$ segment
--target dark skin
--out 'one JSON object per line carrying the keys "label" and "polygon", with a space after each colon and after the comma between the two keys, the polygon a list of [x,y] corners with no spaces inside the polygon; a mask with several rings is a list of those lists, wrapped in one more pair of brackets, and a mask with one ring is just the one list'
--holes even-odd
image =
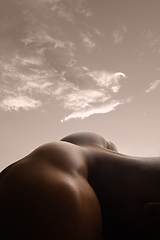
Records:
{"label": "dark skin", "polygon": [[153,239],[160,239],[160,195],[159,191],[160,181],[160,158],[139,158],[128,156],[118,153],[116,146],[114,144],[98,134],[88,133],[78,133],[69,135],[58,142],[49,143],[41,146],[22,159],[4,169],[0,175],[0,231],[2,240],[16,238],[14,239],[47,240],[98,240],[105,239],[110,240],[127,239]]}

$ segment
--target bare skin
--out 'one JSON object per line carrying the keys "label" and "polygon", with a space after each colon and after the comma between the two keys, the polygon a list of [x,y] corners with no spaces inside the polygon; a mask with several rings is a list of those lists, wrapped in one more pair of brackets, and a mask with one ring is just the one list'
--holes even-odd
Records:
{"label": "bare skin", "polygon": [[116,146],[111,142],[99,135],[94,133],[76,133],[68,136],[57,142],[49,143],[41,146],[24,158],[9,166],[0,173],[0,232],[3,240],[13,239],[50,240],[98,240],[105,239],[109,240],[128,239],[153,239],[160,239],[160,195],[159,191],[160,181],[160,158],[138,158],[128,156],[118,153]]}

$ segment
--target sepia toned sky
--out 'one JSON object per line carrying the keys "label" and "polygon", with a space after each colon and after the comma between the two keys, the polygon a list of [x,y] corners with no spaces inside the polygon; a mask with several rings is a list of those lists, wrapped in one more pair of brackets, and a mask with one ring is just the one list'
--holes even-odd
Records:
{"label": "sepia toned sky", "polygon": [[0,127],[1,139],[0,150],[1,154],[0,171],[9,164],[23,157],[40,145],[47,142],[60,140],[64,136],[73,132],[86,131],[96,132],[111,140],[116,144],[119,151],[125,154],[140,156],[160,156],[160,41],[160,16],[159,12],[160,6],[160,0],[141,0],[137,1],[127,0],[1,0],[0,15],[0,117],[1,123]]}

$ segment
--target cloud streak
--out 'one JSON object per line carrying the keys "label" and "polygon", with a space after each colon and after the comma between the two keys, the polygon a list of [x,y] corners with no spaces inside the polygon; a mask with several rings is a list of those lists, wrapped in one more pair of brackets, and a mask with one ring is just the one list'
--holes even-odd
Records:
{"label": "cloud streak", "polygon": [[117,30],[116,28],[116,30],[112,32],[113,39],[115,44],[119,44],[123,42],[124,38],[124,36],[127,32],[127,28],[124,24],[123,26],[119,26]]}
{"label": "cloud streak", "polygon": [[42,105],[41,101],[33,99],[34,98],[30,98],[26,96],[19,96],[11,97],[13,96],[9,96],[5,98],[0,102],[0,108],[6,111],[10,111],[13,110],[18,111],[20,109],[29,110],[37,108],[41,106]]}
{"label": "cloud streak", "polygon": [[72,93],[65,94],[62,96],[61,94],[61,100],[63,97],[65,108],[73,111],[73,112],[63,119],[62,122],[75,118],[83,119],[90,116],[94,114],[103,114],[115,110],[115,108],[122,104],[127,103],[131,101],[131,97],[130,99],[120,100],[115,100],[113,99],[115,94],[118,94],[119,91],[121,86],[119,82],[127,76],[125,74],[120,72],[114,73],[110,73],[106,71],[98,71],[98,70],[90,72],[87,68],[86,70],[85,68],[86,72],[83,76],[84,77],[89,76],[92,84],[94,84],[89,86],[91,87],[96,86],[97,90],[91,89],[92,88],[83,90],[78,88],[74,91],[72,91]]}
{"label": "cloud streak", "polygon": [[[62,121],[66,121],[70,119],[77,118],[83,119],[94,114],[110,112],[120,105],[124,104],[128,100],[114,100],[114,95],[118,93],[126,76],[124,73],[120,72],[113,73],[113,72],[99,70],[91,71],[86,67],[75,67],[76,61],[74,65],[69,65],[67,70],[59,74],[56,69],[40,69],[41,62],[34,58],[26,58],[15,55],[15,56],[10,62],[0,61],[1,71],[1,80],[3,84],[3,88],[0,90],[1,94],[0,108],[6,111],[16,110],[17,111],[21,109],[29,110],[41,107],[45,104],[45,99],[51,103],[55,97],[56,101],[61,103],[66,110],[73,111]],[[28,70],[27,74],[25,74],[20,70],[24,65]],[[77,79],[76,81],[70,82],[71,78]]]}
{"label": "cloud streak", "polygon": [[[105,113],[115,110],[119,106],[129,101],[126,99],[118,99],[118,95],[126,77],[125,73],[94,69],[90,70],[89,66],[82,65],[79,54],[82,49],[85,53],[85,56],[92,54],[97,47],[98,42],[95,37],[103,37],[102,32],[95,28],[91,28],[86,24],[81,23],[76,25],[76,16],[83,15],[83,19],[91,17],[93,14],[87,7],[87,1],[81,0],[68,0],[64,1],[58,0],[37,0],[33,1],[26,1],[23,7],[23,1],[21,6],[23,10],[20,19],[14,15],[15,21],[19,23],[20,29],[16,33],[9,46],[10,51],[6,46],[4,55],[3,51],[0,56],[0,108],[6,111],[18,111],[22,109],[28,111],[32,109],[41,109],[48,104],[57,105],[68,111],[68,116],[61,121],[66,121],[70,119],[77,118],[83,119],[94,114]],[[7,26],[7,31],[11,33],[12,24]],[[2,33],[2,41],[5,43],[8,38],[4,39],[6,35]],[[42,8],[44,12],[42,17]],[[19,9],[18,3],[17,8]]]}
{"label": "cloud streak", "polygon": [[60,121],[62,122],[67,121],[71,119],[77,119],[75,118],[83,119],[88,117],[94,114],[104,114],[115,110],[117,106],[118,106],[131,101],[131,98],[124,101],[125,100],[113,100],[108,103],[105,104],[100,106],[88,108],[89,109],[85,109],[81,111],[76,111],[71,114],[68,116],[63,120]]}
{"label": "cloud streak", "polygon": [[110,96],[105,96],[107,95],[100,91],[97,91],[88,89],[86,90],[79,90],[69,94],[66,97],[64,107],[65,105],[65,108],[74,110],[75,111],[85,109],[87,107],[92,107],[92,104],[97,103],[95,104],[99,103],[104,102],[110,98]]}
{"label": "cloud streak", "polygon": [[153,82],[148,86],[148,89],[144,92],[148,93],[156,89],[160,84],[160,80],[157,80]]}
{"label": "cloud streak", "polygon": [[93,79],[97,84],[98,86],[103,87],[107,89],[112,91],[113,92],[118,92],[120,88],[121,87],[120,82],[122,79],[126,78],[126,76],[125,74],[121,72],[113,73],[105,71],[92,71],[94,72],[89,72],[88,75],[92,77],[93,77]]}
{"label": "cloud streak", "polygon": [[89,37],[89,35],[82,32],[81,31],[80,35],[84,45],[86,47],[89,49],[92,49],[96,47],[96,45],[94,41],[92,39],[90,35]]}

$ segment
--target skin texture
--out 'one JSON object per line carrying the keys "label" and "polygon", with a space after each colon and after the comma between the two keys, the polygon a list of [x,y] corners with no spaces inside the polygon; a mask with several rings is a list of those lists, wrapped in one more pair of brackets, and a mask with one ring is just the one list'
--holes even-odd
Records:
{"label": "skin texture", "polygon": [[118,153],[116,146],[110,141],[100,135],[88,132],[71,134],[57,142],[50,143],[40,146],[24,158],[9,166],[2,171],[0,175],[0,227],[1,239],[37,239],[72,240],[131,239],[160,239],[160,195],[159,191],[160,179],[160,158],[140,158],[128,156]]}

